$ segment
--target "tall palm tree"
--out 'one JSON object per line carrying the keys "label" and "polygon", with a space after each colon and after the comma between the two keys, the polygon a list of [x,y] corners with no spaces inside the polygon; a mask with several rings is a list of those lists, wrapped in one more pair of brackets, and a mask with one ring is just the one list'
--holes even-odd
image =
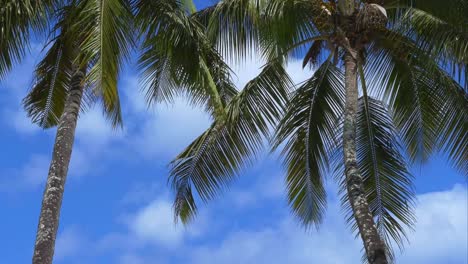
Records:
{"label": "tall palm tree", "polygon": [[122,120],[117,85],[118,78],[123,59],[128,56],[132,35],[130,30],[132,18],[130,2],[123,0],[114,1],[102,0],[77,0],[66,2],[65,6],[57,7],[51,20],[55,23],[52,28],[52,39],[46,46],[48,50],[43,59],[36,67],[35,75],[36,81],[30,92],[24,100],[24,106],[33,122],[44,128],[57,126],[57,130],[48,177],[44,192],[33,257],[33,264],[48,264],[52,263],[66,178],[71,157],[77,122],[80,111],[84,110],[87,103],[93,103],[97,100],[102,103],[104,113],[109,119],[113,126],[121,125]]}
{"label": "tall palm tree", "polygon": [[[361,237],[365,251],[364,259],[370,263],[387,263],[393,261],[392,240],[401,248],[406,238],[405,230],[414,224],[414,195],[411,175],[407,167],[407,163],[424,162],[434,152],[443,151],[461,173],[468,174],[467,120],[468,116],[467,74],[468,22],[466,15],[468,8],[466,1],[458,0],[439,1],[435,0],[413,1],[407,0],[379,1],[329,0],[224,0],[212,7],[202,10],[191,17],[205,27],[209,38],[222,55],[236,59],[244,58],[247,50],[255,50],[268,61],[261,74],[224,104],[227,118],[220,121],[215,116],[213,125],[182,152],[173,162],[170,176],[176,193],[175,208],[176,216],[186,223],[197,213],[192,185],[204,201],[211,199],[233,179],[244,162],[255,156],[264,136],[268,136],[268,124],[275,124],[280,113],[281,119],[271,140],[274,149],[281,148],[287,170],[286,184],[289,202],[295,215],[307,226],[321,224],[326,206],[326,195],[323,183],[328,172],[334,171],[340,183],[343,205],[348,213],[347,219]],[[311,64],[317,69],[310,79],[300,84],[290,97],[284,97],[288,78],[282,68],[291,54],[304,57],[304,66]],[[154,66],[164,70],[165,64]],[[179,37],[181,42],[190,38]]]}

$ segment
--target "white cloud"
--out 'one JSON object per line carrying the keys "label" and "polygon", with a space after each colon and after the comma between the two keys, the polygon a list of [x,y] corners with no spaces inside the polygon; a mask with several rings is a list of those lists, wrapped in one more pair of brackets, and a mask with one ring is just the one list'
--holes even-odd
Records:
{"label": "white cloud", "polygon": [[[140,226],[140,233],[150,239],[158,239],[159,244],[166,237],[164,243],[177,240],[177,248],[184,251],[184,262],[196,264],[201,263],[221,263],[226,264],[243,263],[247,264],[254,263],[321,263],[325,264],[354,263],[360,262],[362,248],[360,239],[355,239],[344,222],[339,206],[336,202],[331,202],[325,222],[318,231],[314,230],[306,231],[285,212],[281,218],[265,216],[261,222],[265,224],[258,228],[234,225],[227,231],[221,232],[207,228],[199,237],[211,237],[215,240],[202,240],[195,244],[188,243],[187,237],[172,233],[172,222],[168,220],[162,224],[154,224],[163,214],[170,213],[170,204],[166,202],[155,201],[139,213],[137,222]],[[456,186],[450,190],[419,195],[419,204],[416,212],[418,220],[415,233],[409,236],[411,243],[397,259],[397,263],[467,263],[467,227],[468,223],[467,214],[467,188],[463,186]],[[212,226],[220,221],[230,221],[217,212],[215,217],[210,217],[206,226]],[[151,263],[151,261],[145,261],[141,263]]]}
{"label": "white cloud", "polygon": [[[210,263],[210,260],[215,259],[220,263],[228,264],[241,263],[249,264],[260,263],[322,263],[326,264],[355,263],[352,259],[360,259],[360,244],[347,229],[340,214],[338,205],[334,204],[329,207],[328,215],[319,231],[313,230],[306,231],[287,212],[283,213],[281,218],[275,217],[262,217],[260,221],[268,224],[255,229],[249,228],[242,228],[232,231],[219,241],[193,247],[189,258],[191,263]],[[264,214],[269,214],[263,211]]]}
{"label": "white cloud", "polygon": [[172,158],[181,151],[205,130],[209,127],[210,122],[208,116],[200,109],[191,107],[181,100],[179,100],[172,106],[158,106],[156,113],[146,120],[142,127],[133,135],[134,139],[129,141],[133,148],[146,158],[160,158],[164,157],[166,160]]}
{"label": "white cloud", "polygon": [[139,81],[139,76],[125,76],[122,81],[122,87],[125,89],[122,89],[124,95],[128,103],[124,105],[123,108],[130,112],[139,113],[146,113],[149,109],[144,97],[143,90],[141,87],[142,84]]}
{"label": "white cloud", "polygon": [[136,213],[130,224],[130,228],[136,237],[143,241],[156,243],[156,244],[167,247],[173,247],[179,244],[182,240],[184,233],[180,226],[175,227],[171,203],[165,200],[160,199],[154,201]]}
{"label": "white cloud", "polygon": [[[341,263],[360,263],[361,240],[354,240],[352,235],[342,220],[343,216],[339,212],[338,204],[331,204],[328,215],[319,231],[306,234],[289,216],[282,220],[277,225],[273,224],[258,230],[245,229],[232,232],[219,243],[195,247],[191,258],[194,263],[208,263],[210,259],[215,259],[220,263],[307,263],[311,262],[336,264]],[[419,204],[416,213],[418,221],[416,232],[410,235],[410,244],[398,259],[398,263],[467,263],[468,246],[467,191],[466,187],[456,186],[451,190],[429,193],[418,196]]]}
{"label": "white cloud", "polygon": [[104,146],[108,144],[113,140],[121,139],[125,132],[117,129],[112,129],[111,125],[109,121],[105,119],[101,110],[97,107],[93,107],[84,113],[81,114],[77,124],[76,135],[76,139],[83,145],[88,147],[90,151],[97,150]]}
{"label": "white cloud", "polygon": [[410,237],[410,244],[401,258],[401,263],[468,263],[468,207],[467,190],[466,186],[456,185],[452,190],[440,192],[434,192],[421,195],[418,196],[419,203],[416,211],[417,223],[415,232]]}

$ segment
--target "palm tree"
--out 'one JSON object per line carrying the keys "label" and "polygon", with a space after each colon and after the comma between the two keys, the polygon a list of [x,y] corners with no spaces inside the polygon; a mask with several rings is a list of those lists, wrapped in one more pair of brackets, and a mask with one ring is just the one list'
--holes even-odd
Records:
{"label": "palm tree", "polygon": [[[195,217],[197,208],[192,190],[193,186],[204,201],[211,199],[233,179],[244,163],[255,156],[269,130],[268,125],[277,125],[271,141],[273,149],[281,148],[287,170],[286,185],[289,203],[294,213],[306,227],[321,224],[326,206],[326,195],[323,183],[328,172],[334,171],[340,183],[343,205],[348,213],[347,219],[361,237],[365,251],[364,259],[370,263],[387,263],[393,260],[392,245],[394,241],[401,249],[406,239],[405,229],[414,225],[414,193],[408,163],[423,162],[434,152],[443,151],[461,173],[468,174],[467,120],[468,116],[467,74],[468,22],[466,15],[468,8],[466,1],[458,0],[439,1],[435,0],[415,1],[405,0],[379,1],[329,0],[225,0],[190,17],[206,28],[209,39],[224,56],[240,60],[244,58],[247,50],[255,50],[268,61],[258,77],[224,103],[225,119],[218,119],[215,115],[213,125],[184,150],[172,163],[171,177],[175,193],[175,216],[185,222]],[[318,68],[310,79],[300,84],[287,98],[288,78],[282,67],[291,54],[304,57],[304,66],[310,64]],[[154,76],[166,68],[166,64],[162,63],[149,70],[149,75]],[[191,39],[188,34],[176,36],[182,43]],[[149,90],[154,94],[162,94],[156,86]]]}
{"label": "palm tree", "polygon": [[44,128],[57,127],[57,132],[48,176],[43,198],[36,239],[33,260],[35,264],[51,264],[53,258],[56,236],[58,228],[60,211],[68,168],[71,156],[79,113],[85,109],[87,103],[93,103],[97,100],[102,102],[103,111],[114,127],[122,123],[117,85],[118,78],[123,59],[128,56],[131,39],[131,20],[132,16],[130,2],[124,0],[120,1],[92,0],[69,1],[63,6],[57,8],[51,21],[55,22],[51,32],[52,40],[45,46],[49,48],[43,59],[37,66],[35,72],[36,81],[30,92],[24,100],[25,108],[33,122]]}

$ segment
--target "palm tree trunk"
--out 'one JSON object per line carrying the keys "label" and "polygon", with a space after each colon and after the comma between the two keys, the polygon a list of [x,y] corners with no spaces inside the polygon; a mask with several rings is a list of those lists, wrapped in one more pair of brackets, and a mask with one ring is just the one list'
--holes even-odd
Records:
{"label": "palm tree trunk", "polygon": [[388,263],[385,252],[385,245],[381,239],[376,227],[374,220],[370,211],[363,185],[363,180],[358,167],[356,155],[356,125],[358,101],[357,76],[357,61],[348,51],[345,56],[345,75],[346,101],[344,117],[343,145],[344,155],[346,183],[349,200],[366,251],[368,262],[371,264],[384,264]]}
{"label": "palm tree trunk", "polygon": [[59,219],[65,183],[73,146],[77,121],[83,94],[83,87],[82,82],[85,74],[83,69],[79,69],[73,75],[71,81],[71,87],[62,116],[58,125],[50,168],[45,189],[37,232],[32,264],[51,264],[53,259],[57,231],[59,223]]}

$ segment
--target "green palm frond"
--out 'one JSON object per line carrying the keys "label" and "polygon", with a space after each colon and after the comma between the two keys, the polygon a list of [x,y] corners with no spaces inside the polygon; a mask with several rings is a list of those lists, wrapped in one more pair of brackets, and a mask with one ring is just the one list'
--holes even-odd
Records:
{"label": "green palm frond", "polygon": [[[363,182],[370,209],[374,217],[380,235],[387,245],[389,259],[395,259],[392,247],[395,243],[402,250],[407,238],[406,231],[414,226],[415,222],[414,209],[415,196],[412,183],[413,177],[409,172],[404,158],[400,153],[402,149],[398,142],[398,135],[387,108],[381,101],[368,97],[361,97],[359,103],[359,109],[357,121],[357,154],[359,169],[363,178]],[[342,203],[348,222],[351,226],[353,231],[357,231],[357,227],[347,195],[344,179],[342,178],[340,191]]]}
{"label": "green palm frond", "polygon": [[285,115],[279,125],[273,144],[274,150],[284,144],[282,152],[284,159],[284,164],[287,168],[287,186],[289,203],[294,213],[305,226],[317,225],[321,222],[326,205],[326,196],[323,183],[324,177],[330,162],[329,157],[337,145],[336,134],[336,127],[339,122],[339,117],[343,111],[344,93],[343,74],[328,60],[316,71],[312,77],[298,88],[291,100]]}
{"label": "green palm frond", "polygon": [[192,14],[193,17],[198,21],[206,28],[208,28],[210,21],[216,7],[216,5],[212,5],[212,6],[207,7],[199,10]]}
{"label": "green palm frond", "polygon": [[[292,47],[300,43],[306,44],[312,41],[319,36],[326,35],[334,29],[329,26],[333,24],[332,16],[336,11],[332,5],[319,0],[271,0],[267,5],[264,17],[264,22],[267,26],[264,34],[262,35],[265,49],[271,54],[265,54],[266,57],[275,57],[273,50],[278,49],[276,56],[283,54]],[[304,51],[302,45],[295,49],[298,55]]]}
{"label": "green palm frond", "polygon": [[143,37],[141,46],[142,54],[140,60],[140,66],[147,77],[144,78],[150,78],[152,72],[156,72],[156,68],[147,72],[145,71],[155,66],[151,63],[166,59],[171,62],[168,72],[169,76],[174,75],[179,75],[180,83],[189,83],[197,78],[200,73],[200,62],[203,57],[203,51],[209,43],[204,34],[204,28],[195,19],[191,19],[182,5],[176,1],[167,0],[157,1],[140,0],[135,4],[137,25],[140,33]]}
{"label": "green palm frond", "polygon": [[[173,1],[148,1],[142,0],[136,4],[138,25],[143,36],[142,53],[139,63],[143,74],[143,83],[145,84],[147,99],[150,103],[160,101],[171,101],[174,96],[178,94],[188,95],[192,102],[196,104],[207,105],[209,110],[215,119],[225,119],[225,113],[224,109],[226,104],[225,97],[233,94],[234,87],[230,81],[230,70],[208,39],[205,34],[205,29],[195,17],[189,15],[182,6]],[[221,90],[218,86],[224,86]]]}
{"label": "green palm frond", "polygon": [[[461,121],[467,119],[468,96],[461,86],[445,71],[441,68],[433,58],[422,50],[410,39],[393,35],[388,37],[384,36],[376,43],[381,50],[368,58],[366,70],[369,74],[369,78],[375,83],[370,86],[383,88],[377,93],[384,93],[389,102],[394,118],[395,125],[399,129],[410,157],[412,161],[424,161],[435,151],[443,147],[448,150],[451,160],[462,172],[467,173],[467,148],[466,144],[467,130],[466,122]],[[379,67],[378,75],[370,70]]]}
{"label": "green palm frond", "polygon": [[29,0],[0,0],[0,78],[3,78],[11,68],[14,63],[19,61],[24,55],[27,48],[31,30],[35,30],[40,31],[44,29],[46,24],[47,8],[51,7],[53,1]]}
{"label": "green palm frond", "polygon": [[[468,83],[466,80],[465,74],[468,62],[468,21],[464,15],[464,22],[460,19],[456,20],[456,24],[438,17],[432,13],[428,13],[419,9],[408,9],[399,19],[399,21],[390,29],[393,31],[413,39],[419,48],[430,54],[454,76],[458,77],[459,83],[464,82],[466,90],[468,87]],[[465,11],[468,12],[468,3]],[[448,19],[453,18],[451,15]]]}
{"label": "green palm frond", "polygon": [[[246,58],[248,54],[259,52],[263,57],[270,59],[278,59],[287,55],[289,49],[298,43],[307,44],[307,39],[309,42],[332,29],[327,26],[332,22],[330,13],[334,12],[331,5],[322,1],[290,0],[275,0],[271,1],[257,0],[230,0],[219,2],[217,5],[199,13],[200,21],[209,20],[208,29],[210,38],[216,41],[218,49],[223,56],[238,61]],[[300,52],[301,45],[293,51]]]}
{"label": "green palm frond", "polygon": [[35,71],[35,83],[32,89],[25,98],[23,102],[25,108],[33,122],[44,128],[49,128],[57,125],[63,111],[65,102],[64,98],[67,98],[72,71],[73,61],[75,54],[70,50],[70,46],[57,40],[50,48],[42,61],[40,62]]}
{"label": "green palm frond", "polygon": [[63,111],[65,102],[67,97],[72,73],[74,69],[74,62],[78,55],[77,44],[74,28],[78,11],[77,6],[67,6],[56,11],[57,22],[52,30],[51,35],[56,35],[51,41],[47,52],[43,59],[37,66],[34,73],[35,79],[32,89],[24,99],[23,104],[29,116],[33,122],[44,128],[49,128],[57,125]]}
{"label": "green palm frond", "polygon": [[193,185],[202,199],[206,201],[212,198],[222,189],[227,187],[228,183],[232,181],[235,177],[237,172],[249,150],[247,145],[238,138],[235,138],[233,134],[228,132],[227,127],[218,126],[214,125],[187,147],[171,164],[171,169],[170,176],[172,183],[172,187],[176,193],[176,199],[174,203],[175,209],[175,216],[180,218],[184,224],[191,220],[196,214],[196,207],[191,189]]}
{"label": "green palm frond", "polygon": [[248,52],[254,51],[258,40],[258,30],[260,26],[260,11],[264,8],[266,1],[262,0],[229,0],[218,2],[213,8],[209,14],[208,33],[210,39],[216,43],[219,50],[222,55],[227,58],[236,60],[245,59]]}
{"label": "green palm frond", "polygon": [[[241,131],[245,140],[255,142],[255,135],[260,134],[266,137],[269,137],[270,128],[276,125],[278,121],[284,112],[288,101],[288,90],[292,85],[292,81],[281,63],[275,62],[271,62],[265,65],[261,73],[246,85],[243,90],[230,101],[227,107],[228,125],[233,131],[237,130]],[[239,125],[239,128],[234,127]]]}
{"label": "green palm frond", "polygon": [[416,9],[431,15],[439,18],[445,21],[453,24],[466,23],[468,19],[466,16],[466,12],[468,11],[468,3],[463,0],[448,0],[444,1],[436,0],[385,0],[383,5],[387,10],[397,11],[395,18],[399,18],[402,13],[406,12],[410,9],[416,10]]}
{"label": "green palm frond", "polygon": [[311,67],[317,65],[319,57],[322,52],[323,47],[325,43],[325,41],[320,39],[315,41],[312,44],[304,57],[302,66],[304,69],[306,65],[310,64]]}
{"label": "green palm frond", "polygon": [[283,67],[279,64],[268,64],[257,77],[247,84],[243,90],[233,97],[226,108],[227,114],[227,119],[225,123],[216,122],[179,155],[172,163],[170,177],[172,181],[172,186],[176,193],[175,208],[175,216],[186,223],[196,215],[196,207],[192,192],[193,185],[204,202],[211,199],[233,179],[245,163],[255,158],[255,154],[262,148],[264,138],[268,136],[269,128],[275,125],[284,109],[287,99],[287,89],[291,86],[291,81]]}
{"label": "green palm frond", "polygon": [[132,14],[129,0],[86,0],[81,3],[84,6],[80,23],[84,35],[82,40],[81,49],[86,63],[91,62],[89,73],[87,77],[88,82],[92,84],[96,94],[102,99],[104,112],[109,120],[111,121],[113,126],[121,125],[122,121],[119,95],[118,90],[118,79],[124,59],[128,58],[132,43],[133,35],[132,30]]}

